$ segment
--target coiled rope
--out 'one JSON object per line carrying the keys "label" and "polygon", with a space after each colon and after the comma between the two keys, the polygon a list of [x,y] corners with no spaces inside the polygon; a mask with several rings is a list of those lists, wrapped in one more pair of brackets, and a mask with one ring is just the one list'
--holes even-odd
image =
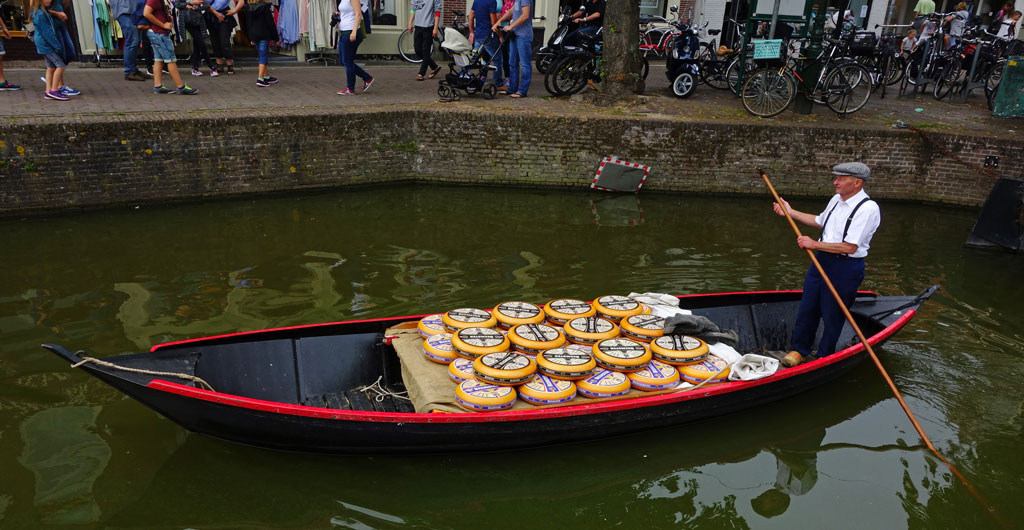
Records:
{"label": "coiled rope", "polygon": [[408,401],[412,401],[407,396],[408,392],[396,392],[386,389],[380,384],[383,376],[379,376],[374,383],[355,389],[357,391],[370,393],[374,395],[373,399],[378,403],[382,402],[386,397],[390,396],[394,398]]}
{"label": "coiled rope", "polygon": [[215,391],[211,385],[201,378],[190,374],[158,371],[134,368],[122,366],[85,355],[80,351],[75,354],[82,358],[82,360],[72,365],[72,368],[76,368],[86,363],[90,363],[118,370],[149,375],[172,377],[191,381],[211,391]]}

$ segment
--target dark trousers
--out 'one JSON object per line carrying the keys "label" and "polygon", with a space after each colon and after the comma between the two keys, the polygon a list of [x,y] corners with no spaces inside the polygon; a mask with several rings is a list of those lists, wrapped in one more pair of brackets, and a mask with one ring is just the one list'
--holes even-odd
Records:
{"label": "dark trousers", "polygon": [[[791,349],[798,351],[802,356],[810,355],[820,319],[824,324],[822,336],[818,345],[817,356],[826,356],[834,353],[837,341],[846,321],[845,316],[818,271],[812,264],[805,276],[802,296],[794,325]],[[864,278],[865,264],[864,259],[853,259],[826,252],[817,252],[816,257],[847,307],[853,302],[858,288]]]}
{"label": "dark trousers", "polygon": [[433,60],[431,54],[433,43],[433,27],[422,27],[416,26],[414,29],[414,48],[416,53],[421,59],[419,74],[422,75],[426,74],[428,68],[434,71],[438,66]]}
{"label": "dark trousers", "polygon": [[339,63],[345,67],[346,73],[347,88],[354,91],[355,89],[355,81],[357,76],[366,81],[372,80],[372,76],[354,62],[357,52],[359,46],[363,40],[362,35],[357,33],[357,39],[354,43],[350,39],[350,31],[341,31],[339,38],[338,47]]}
{"label": "dark trousers", "polygon": [[[231,46],[231,32],[234,27],[227,22],[219,22],[213,17],[207,17],[207,28],[210,35],[212,50],[212,56],[229,60],[233,60],[233,54]],[[225,20],[229,20],[226,16]]]}
{"label": "dark trousers", "polygon": [[185,27],[193,43],[193,50],[190,56],[191,65],[193,69],[199,69],[201,59],[205,62],[209,68],[213,69],[214,65],[208,52],[201,27],[197,25]]}
{"label": "dark trousers", "polygon": [[148,27],[144,28],[137,28],[139,38],[142,48],[140,57],[142,57],[137,61],[147,67],[152,67],[154,56],[152,48],[147,33]]}
{"label": "dark trousers", "polygon": [[506,80],[510,78],[510,46],[511,38],[506,36],[501,45],[500,52],[502,55],[502,66],[504,77]]}

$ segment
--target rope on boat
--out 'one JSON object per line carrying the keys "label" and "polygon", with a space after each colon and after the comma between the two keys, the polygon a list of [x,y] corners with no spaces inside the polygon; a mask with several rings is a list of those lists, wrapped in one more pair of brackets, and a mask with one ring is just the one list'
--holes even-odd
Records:
{"label": "rope on boat", "polygon": [[150,375],[171,377],[188,380],[202,386],[211,391],[215,391],[212,386],[202,379],[196,376],[183,373],[157,371],[127,367],[118,365],[110,362],[101,360],[90,356],[82,355],[83,352],[79,352],[75,355],[79,355],[82,359],[81,361],[72,365],[73,369],[87,363],[94,363],[106,367],[119,370],[143,374]]}
{"label": "rope on boat", "polygon": [[363,392],[368,392],[374,394],[373,399],[380,404],[385,398],[389,396],[396,399],[401,399],[412,402],[407,396],[408,392],[395,392],[384,388],[381,382],[383,376],[379,376],[374,383],[355,389],[356,391]]}

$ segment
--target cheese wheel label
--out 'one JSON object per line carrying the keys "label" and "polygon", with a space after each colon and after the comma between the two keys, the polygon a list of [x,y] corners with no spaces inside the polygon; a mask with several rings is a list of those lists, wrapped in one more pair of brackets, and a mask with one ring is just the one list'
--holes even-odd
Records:
{"label": "cheese wheel label", "polygon": [[559,299],[548,303],[551,309],[563,314],[581,314],[586,313],[591,310],[591,305],[588,303],[580,300],[570,299]]}
{"label": "cheese wheel label", "polygon": [[420,335],[425,337],[436,334],[446,332],[447,330],[444,325],[441,314],[436,314],[434,315],[430,315],[420,320],[418,327]]}
{"label": "cheese wheel label", "polygon": [[451,343],[451,334],[443,333],[442,334],[434,335],[427,339],[426,342],[429,346],[435,350],[446,352],[454,352],[454,349]]}
{"label": "cheese wheel label", "polygon": [[639,307],[639,303],[635,300],[628,297],[617,295],[609,295],[598,298],[597,303],[601,306],[608,309],[623,311],[627,311],[636,309]]}
{"label": "cheese wheel label", "polygon": [[686,351],[695,350],[701,346],[701,341],[691,336],[677,335],[670,335],[660,337],[653,342],[659,346],[667,350]]}
{"label": "cheese wheel label", "polygon": [[541,324],[522,324],[514,328],[514,334],[523,339],[538,342],[548,342],[558,339],[560,335],[559,331],[553,327]]}
{"label": "cheese wheel label", "polygon": [[675,368],[669,365],[653,359],[645,368],[637,372],[636,375],[649,377],[657,379],[673,377],[677,372]]}
{"label": "cheese wheel label", "polygon": [[655,331],[664,329],[664,318],[652,315],[634,315],[627,318],[626,322],[634,327],[641,329]]}
{"label": "cheese wheel label", "polygon": [[610,339],[599,342],[596,346],[600,352],[611,357],[622,359],[636,359],[644,356],[647,351],[644,346],[628,339]]}
{"label": "cheese wheel label", "polygon": [[586,383],[593,386],[606,387],[617,387],[622,385],[627,381],[627,377],[624,373],[607,370],[601,370],[601,371],[586,379],[583,381]]}
{"label": "cheese wheel label", "polygon": [[529,389],[537,392],[551,394],[564,392],[570,390],[574,383],[564,380],[554,379],[544,375],[538,375],[525,384],[524,386]]}
{"label": "cheese wheel label", "polygon": [[505,352],[484,355],[481,359],[481,363],[490,368],[497,370],[503,370],[507,371],[520,370],[530,367],[530,359],[520,354]]}
{"label": "cheese wheel label", "polygon": [[544,352],[540,354],[545,360],[555,364],[566,366],[577,366],[584,365],[591,362],[592,358],[590,354],[584,351],[566,348],[558,348]]}
{"label": "cheese wheel label", "polygon": [[466,344],[482,348],[490,348],[502,345],[506,338],[496,329],[472,327],[461,330],[457,333],[458,339]]}
{"label": "cheese wheel label", "polygon": [[586,333],[607,333],[613,331],[615,327],[613,323],[602,318],[594,317],[585,317],[571,320],[566,324],[575,331]]}
{"label": "cheese wheel label", "polygon": [[532,304],[524,302],[514,301],[502,303],[496,307],[496,311],[509,318],[516,319],[527,319],[539,316],[541,312],[540,308]]}
{"label": "cheese wheel label", "polygon": [[490,319],[491,315],[487,312],[476,308],[458,308],[450,311],[446,313],[451,320],[466,323],[477,323],[484,322]]}

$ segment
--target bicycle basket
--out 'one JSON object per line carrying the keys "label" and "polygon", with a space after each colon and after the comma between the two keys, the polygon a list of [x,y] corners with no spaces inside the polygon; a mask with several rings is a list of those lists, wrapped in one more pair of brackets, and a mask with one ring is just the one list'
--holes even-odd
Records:
{"label": "bicycle basket", "polygon": [[780,64],[786,60],[785,53],[785,42],[781,39],[769,39],[753,41],[754,48],[752,58],[759,64],[769,65]]}
{"label": "bicycle basket", "polygon": [[850,35],[849,46],[849,51],[851,56],[865,56],[874,54],[876,43],[876,35],[872,32],[858,32]]}

